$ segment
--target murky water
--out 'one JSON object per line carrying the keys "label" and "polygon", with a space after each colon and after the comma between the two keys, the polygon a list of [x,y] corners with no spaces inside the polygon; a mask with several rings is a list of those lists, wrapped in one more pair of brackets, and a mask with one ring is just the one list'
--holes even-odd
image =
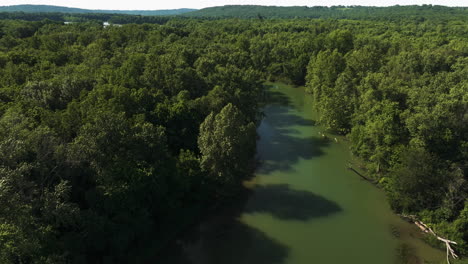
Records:
{"label": "murky water", "polygon": [[245,183],[247,190],[237,203],[217,214],[208,218],[177,243],[180,251],[171,253],[170,263],[215,264],[248,264],[252,263],[279,264],[390,264],[401,263],[398,256],[402,253],[409,255],[409,263],[424,263],[422,259],[435,263],[441,263],[444,259],[443,252],[433,249],[418,239],[419,233],[415,227],[401,220],[391,212],[384,195],[381,191],[346,168],[351,157],[346,143],[341,139],[324,139],[321,135],[323,128],[315,124],[311,97],[305,94],[303,89],[275,83],[270,85],[269,91],[270,103],[263,109],[266,115],[259,128],[258,155],[260,164],[253,179]]}

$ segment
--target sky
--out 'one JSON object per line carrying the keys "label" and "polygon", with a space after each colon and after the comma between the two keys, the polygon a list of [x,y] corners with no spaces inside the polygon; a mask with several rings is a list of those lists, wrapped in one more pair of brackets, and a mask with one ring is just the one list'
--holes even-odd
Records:
{"label": "sky", "polygon": [[132,10],[154,10],[165,9],[188,8],[195,8],[197,9],[214,6],[246,4],[255,5],[299,6],[322,6],[345,5],[380,6],[403,5],[418,5],[427,4],[451,6],[468,6],[468,0],[307,0],[230,0],[148,0],[129,0],[125,1],[109,0],[0,0],[0,6],[24,4],[37,4],[52,5],[92,9]]}

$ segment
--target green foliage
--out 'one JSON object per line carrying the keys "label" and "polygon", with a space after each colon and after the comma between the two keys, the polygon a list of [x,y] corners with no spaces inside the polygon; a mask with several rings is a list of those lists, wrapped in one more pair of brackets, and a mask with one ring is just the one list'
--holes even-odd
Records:
{"label": "green foliage", "polygon": [[[276,15],[261,12],[255,7],[226,7],[226,12],[255,10],[255,19],[202,20],[198,19],[149,17],[105,14],[72,14],[0,13],[0,18],[16,18],[41,21],[0,20],[0,182],[0,263],[126,263],[152,240],[163,244],[175,233],[166,229],[178,228],[179,216],[193,215],[227,195],[234,195],[240,180],[248,174],[255,151],[255,125],[262,116],[259,109],[264,80],[279,80],[305,86],[313,96],[322,124],[333,131],[350,136],[352,152],[367,161],[369,172],[385,186],[394,209],[417,214],[444,235],[459,242],[458,251],[467,254],[466,218],[468,151],[468,86],[466,9],[431,6],[381,8],[351,7],[280,8],[280,16],[345,17],[360,20],[267,19]],[[108,21],[130,25],[103,27],[99,21]],[[64,20],[76,22],[65,25],[59,22]]]}
{"label": "green foliage", "polygon": [[[189,35],[191,25],[161,27],[154,25],[133,25],[105,28],[98,24],[79,23],[64,25],[48,22],[1,21],[2,35],[0,39],[0,199],[0,263],[78,263],[127,262],[151,240],[167,241],[174,232],[165,230],[175,218],[210,206],[209,201],[219,199],[220,185],[227,190],[238,185],[238,180],[246,174],[255,150],[255,123],[259,114],[259,97],[262,88],[261,73],[243,64],[250,56],[235,45],[229,46],[222,40],[209,42],[201,33],[214,27],[201,25],[192,39]],[[210,155],[213,163],[233,162],[222,168],[222,173],[233,181],[223,182],[210,176],[217,172],[208,170],[202,161],[206,156],[198,145],[199,127],[210,112],[219,112],[219,130],[214,137],[224,144],[217,149],[224,156]],[[239,51],[223,58],[203,51],[219,46]]]}
{"label": "green foliage", "polygon": [[216,183],[223,185],[235,183],[239,177],[246,176],[248,171],[246,165],[251,158],[255,148],[255,124],[247,122],[240,111],[232,104],[228,104],[218,114],[210,113],[200,127],[200,134],[198,140],[198,144],[202,155],[200,164],[203,171],[211,175]]}
{"label": "green foliage", "polygon": [[[346,66],[342,55],[336,49],[332,51],[328,50],[318,52],[317,57],[313,57],[309,63],[308,67],[306,80],[308,85],[307,90],[313,94],[315,105],[320,114],[320,121],[328,126],[327,127],[333,130],[345,130],[349,125],[345,123],[350,117],[349,109],[344,109],[344,107],[351,107],[351,102],[347,102],[347,94],[352,93],[347,86],[339,86],[335,90],[335,81],[337,85],[343,82],[344,75],[340,75]],[[342,113],[335,115],[337,109],[343,109]],[[339,76],[342,77],[338,83],[337,80]],[[345,120],[341,120],[342,116]]]}
{"label": "green foliage", "polygon": [[434,156],[422,149],[409,149],[402,152],[402,162],[395,167],[392,172],[392,176],[394,195],[392,200],[397,206],[401,206],[400,210],[412,212],[426,208],[435,208],[444,193],[445,185],[447,181],[444,174],[439,171],[440,163]]}

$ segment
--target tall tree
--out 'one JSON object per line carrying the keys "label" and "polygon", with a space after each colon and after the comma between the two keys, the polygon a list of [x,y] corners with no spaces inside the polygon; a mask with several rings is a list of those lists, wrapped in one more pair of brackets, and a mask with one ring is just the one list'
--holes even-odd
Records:
{"label": "tall tree", "polygon": [[201,160],[201,166],[203,170],[211,175],[217,183],[223,184],[232,183],[245,175],[248,161],[251,159],[255,146],[255,125],[252,123],[247,123],[245,118],[241,112],[233,105],[229,102],[218,114],[210,113],[200,127],[200,132],[198,140],[198,144],[202,155]]}

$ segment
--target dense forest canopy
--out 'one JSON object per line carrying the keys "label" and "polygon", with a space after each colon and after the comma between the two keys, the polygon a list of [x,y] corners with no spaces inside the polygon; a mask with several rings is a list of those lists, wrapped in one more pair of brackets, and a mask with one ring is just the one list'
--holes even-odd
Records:
{"label": "dense forest canopy", "polygon": [[255,128],[261,116],[262,81],[277,80],[306,86],[320,115],[320,123],[332,131],[349,136],[353,153],[366,161],[368,171],[387,192],[392,206],[396,211],[417,215],[440,233],[458,242],[457,252],[468,256],[468,24],[464,9],[453,9],[456,14],[451,17],[437,11],[425,15],[427,19],[404,19],[390,12],[380,21],[357,16],[351,20],[321,19],[220,19],[216,20],[173,18],[160,23],[136,24],[129,15],[128,25],[105,27],[93,20],[65,25],[51,19],[32,22],[8,19],[0,20],[0,175],[0,263],[106,263],[142,261],[148,244],[159,247],[174,236],[174,232],[212,204],[235,194],[240,182],[248,173],[255,151]]}

